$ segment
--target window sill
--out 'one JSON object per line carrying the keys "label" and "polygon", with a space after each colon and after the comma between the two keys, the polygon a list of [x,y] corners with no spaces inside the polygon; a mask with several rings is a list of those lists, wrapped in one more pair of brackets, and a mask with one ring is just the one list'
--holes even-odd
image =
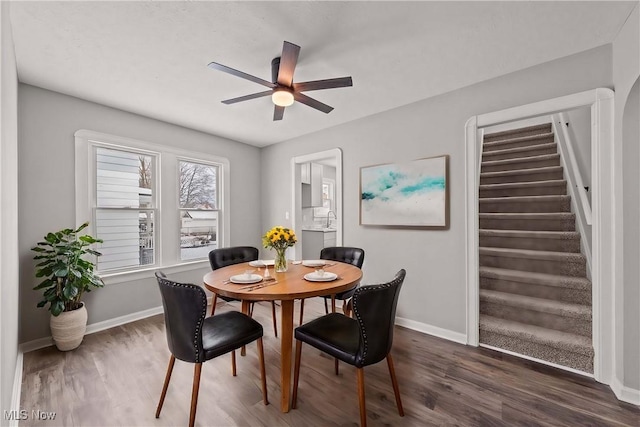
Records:
{"label": "window sill", "polygon": [[153,266],[148,268],[131,271],[113,273],[99,274],[100,277],[107,286],[110,285],[144,279],[155,278],[155,271],[162,271],[166,274],[171,274],[196,270],[203,268],[209,268],[209,260],[197,260],[199,261],[188,262],[167,266]]}

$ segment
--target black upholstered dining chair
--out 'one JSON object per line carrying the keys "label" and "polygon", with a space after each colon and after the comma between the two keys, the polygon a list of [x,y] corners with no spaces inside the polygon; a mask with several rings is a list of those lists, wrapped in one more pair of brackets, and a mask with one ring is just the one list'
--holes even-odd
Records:
{"label": "black upholstered dining chair", "polygon": [[199,286],[171,281],[160,271],[156,275],[163,302],[167,342],[171,355],[163,387],[155,416],[159,418],[169,384],[174,364],[176,359],[195,364],[190,413],[189,426],[194,426],[202,365],[203,362],[232,351],[233,376],[236,376],[235,350],[256,340],[257,342],[264,405],[268,404],[263,346],[262,340],[263,328],[258,322],[238,311],[230,311],[214,316],[206,317],[207,303],[205,291]]}
{"label": "black upholstered dining chair", "polygon": [[[224,267],[245,262],[254,261],[258,259],[259,252],[257,248],[248,246],[231,247],[215,249],[209,252],[209,259],[212,270],[215,270]],[[278,336],[277,329],[275,302],[271,300],[272,316],[274,333],[276,337]],[[213,295],[211,315],[215,313],[216,304],[218,295],[214,293]],[[218,296],[226,302],[239,301],[238,299],[222,296]],[[250,306],[250,316],[252,315],[253,307],[253,301]]]}
{"label": "black upholstered dining chair", "polygon": [[340,313],[331,313],[311,321],[295,329],[296,346],[292,403],[292,408],[296,408],[302,345],[304,342],[336,358],[357,368],[357,379],[361,426],[366,426],[366,415],[364,379],[364,367],[374,364],[386,358],[399,414],[404,416],[400,395],[390,350],[392,346],[395,315],[400,290],[406,274],[403,268],[396,275],[392,281],[384,284],[363,286],[356,289],[352,298],[355,320]]}
{"label": "black upholstered dining chair", "polygon": [[[326,247],[321,250],[320,259],[327,260],[337,261],[351,264],[361,269],[364,261],[365,253],[363,249],[354,247]],[[352,296],[356,288],[335,295],[335,299],[343,301],[343,312],[348,315],[349,315],[347,302]],[[301,300],[299,324],[303,324],[304,306],[304,299]],[[325,313],[328,314],[328,310],[327,301],[331,299],[333,295],[325,295],[324,298]]]}

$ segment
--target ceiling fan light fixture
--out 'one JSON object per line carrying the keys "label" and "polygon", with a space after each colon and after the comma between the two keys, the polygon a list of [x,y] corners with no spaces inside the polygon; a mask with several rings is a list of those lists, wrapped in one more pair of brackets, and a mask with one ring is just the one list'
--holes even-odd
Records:
{"label": "ceiling fan light fixture", "polygon": [[283,107],[288,107],[294,103],[294,98],[293,94],[289,91],[285,89],[278,89],[273,91],[272,98],[273,103],[278,106]]}

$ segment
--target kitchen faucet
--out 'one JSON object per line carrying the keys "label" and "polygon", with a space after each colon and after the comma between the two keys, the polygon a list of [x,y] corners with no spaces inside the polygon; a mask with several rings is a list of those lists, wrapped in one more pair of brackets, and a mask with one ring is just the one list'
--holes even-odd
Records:
{"label": "kitchen faucet", "polygon": [[327,219],[326,228],[330,228],[330,214],[333,214],[334,218],[337,219],[336,213],[330,210],[329,210],[327,214]]}

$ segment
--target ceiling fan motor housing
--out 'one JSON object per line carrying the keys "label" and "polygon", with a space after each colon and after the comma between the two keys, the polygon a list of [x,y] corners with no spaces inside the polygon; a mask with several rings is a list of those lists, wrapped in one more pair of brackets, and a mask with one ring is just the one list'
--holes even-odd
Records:
{"label": "ceiling fan motor housing", "polygon": [[278,75],[279,71],[281,57],[277,57],[272,60],[271,64],[272,82],[277,84]]}

